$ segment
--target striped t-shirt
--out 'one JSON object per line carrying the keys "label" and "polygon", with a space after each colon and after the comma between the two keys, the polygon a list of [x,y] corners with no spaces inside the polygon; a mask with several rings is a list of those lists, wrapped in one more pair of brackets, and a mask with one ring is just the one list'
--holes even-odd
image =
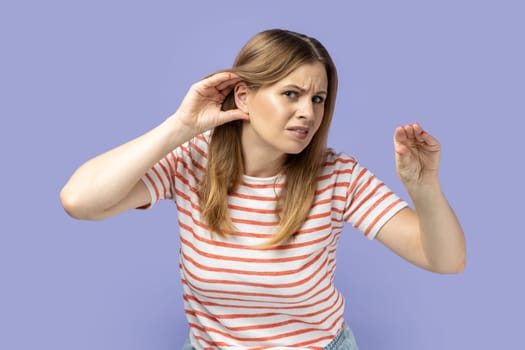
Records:
{"label": "striped t-shirt", "polygon": [[319,177],[315,201],[304,224],[291,241],[274,248],[264,250],[256,248],[279,229],[275,209],[277,197],[285,181],[282,176],[259,178],[244,176],[238,190],[229,196],[228,203],[232,221],[236,228],[235,234],[226,237],[212,236],[201,218],[197,190],[205,171],[210,137],[209,132],[195,138],[174,150],[154,166],[143,178],[151,194],[152,204],[161,199],[172,199],[176,203],[179,219],[181,247],[180,267],[184,296],[184,306],[190,329],[190,342],[199,349],[323,349],[343,326],[344,298],[333,284],[336,262],[336,248],[345,220],[372,239],[384,223],[407,204],[399,198],[370,172],[351,157],[328,150],[322,172]]}

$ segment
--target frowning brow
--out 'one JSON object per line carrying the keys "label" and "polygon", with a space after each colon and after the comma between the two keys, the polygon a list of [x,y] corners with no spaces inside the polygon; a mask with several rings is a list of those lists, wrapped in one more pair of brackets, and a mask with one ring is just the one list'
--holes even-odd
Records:
{"label": "frowning brow", "polygon": [[[305,89],[298,86],[294,84],[289,84],[285,86],[282,88],[289,89],[295,89],[303,93],[306,91]],[[327,95],[327,92],[323,90],[319,90],[321,91],[316,92],[316,95]]]}

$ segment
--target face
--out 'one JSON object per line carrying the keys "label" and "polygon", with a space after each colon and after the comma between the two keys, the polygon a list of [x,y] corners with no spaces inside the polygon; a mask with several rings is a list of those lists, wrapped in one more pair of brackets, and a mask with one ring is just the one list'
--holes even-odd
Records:
{"label": "face", "polygon": [[243,149],[247,157],[254,149],[260,158],[261,154],[269,159],[283,158],[286,154],[297,154],[304,150],[320,127],[323,117],[325,100],[327,96],[328,81],[325,67],[320,63],[314,63],[300,66],[290,74],[274,84],[254,90],[247,89],[242,101],[243,107],[250,117],[249,121],[244,122],[242,136]]}

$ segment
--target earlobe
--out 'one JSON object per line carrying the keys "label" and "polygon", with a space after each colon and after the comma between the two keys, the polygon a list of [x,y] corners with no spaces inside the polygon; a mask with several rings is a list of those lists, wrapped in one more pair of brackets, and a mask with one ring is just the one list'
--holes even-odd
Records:
{"label": "earlobe", "polygon": [[234,90],[235,103],[237,107],[238,108],[242,111],[246,113],[250,112],[248,111],[247,98],[249,93],[249,89],[245,82],[240,82],[235,85]]}

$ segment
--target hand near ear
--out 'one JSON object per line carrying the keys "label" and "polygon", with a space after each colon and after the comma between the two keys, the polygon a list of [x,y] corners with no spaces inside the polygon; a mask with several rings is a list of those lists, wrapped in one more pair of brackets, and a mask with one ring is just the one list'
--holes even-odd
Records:
{"label": "hand near ear", "polygon": [[434,137],[423,130],[419,124],[410,124],[396,128],[394,135],[395,156],[397,173],[400,178],[405,185],[414,185],[434,183],[438,180],[438,172],[440,156],[440,144]]}
{"label": "hand near ear", "polygon": [[229,72],[221,72],[212,75],[192,85],[182,102],[176,113],[178,119],[184,126],[193,130],[196,135],[222,124],[239,119],[250,119],[247,114],[238,109],[222,111],[222,105],[228,95],[240,80],[236,74]]}

